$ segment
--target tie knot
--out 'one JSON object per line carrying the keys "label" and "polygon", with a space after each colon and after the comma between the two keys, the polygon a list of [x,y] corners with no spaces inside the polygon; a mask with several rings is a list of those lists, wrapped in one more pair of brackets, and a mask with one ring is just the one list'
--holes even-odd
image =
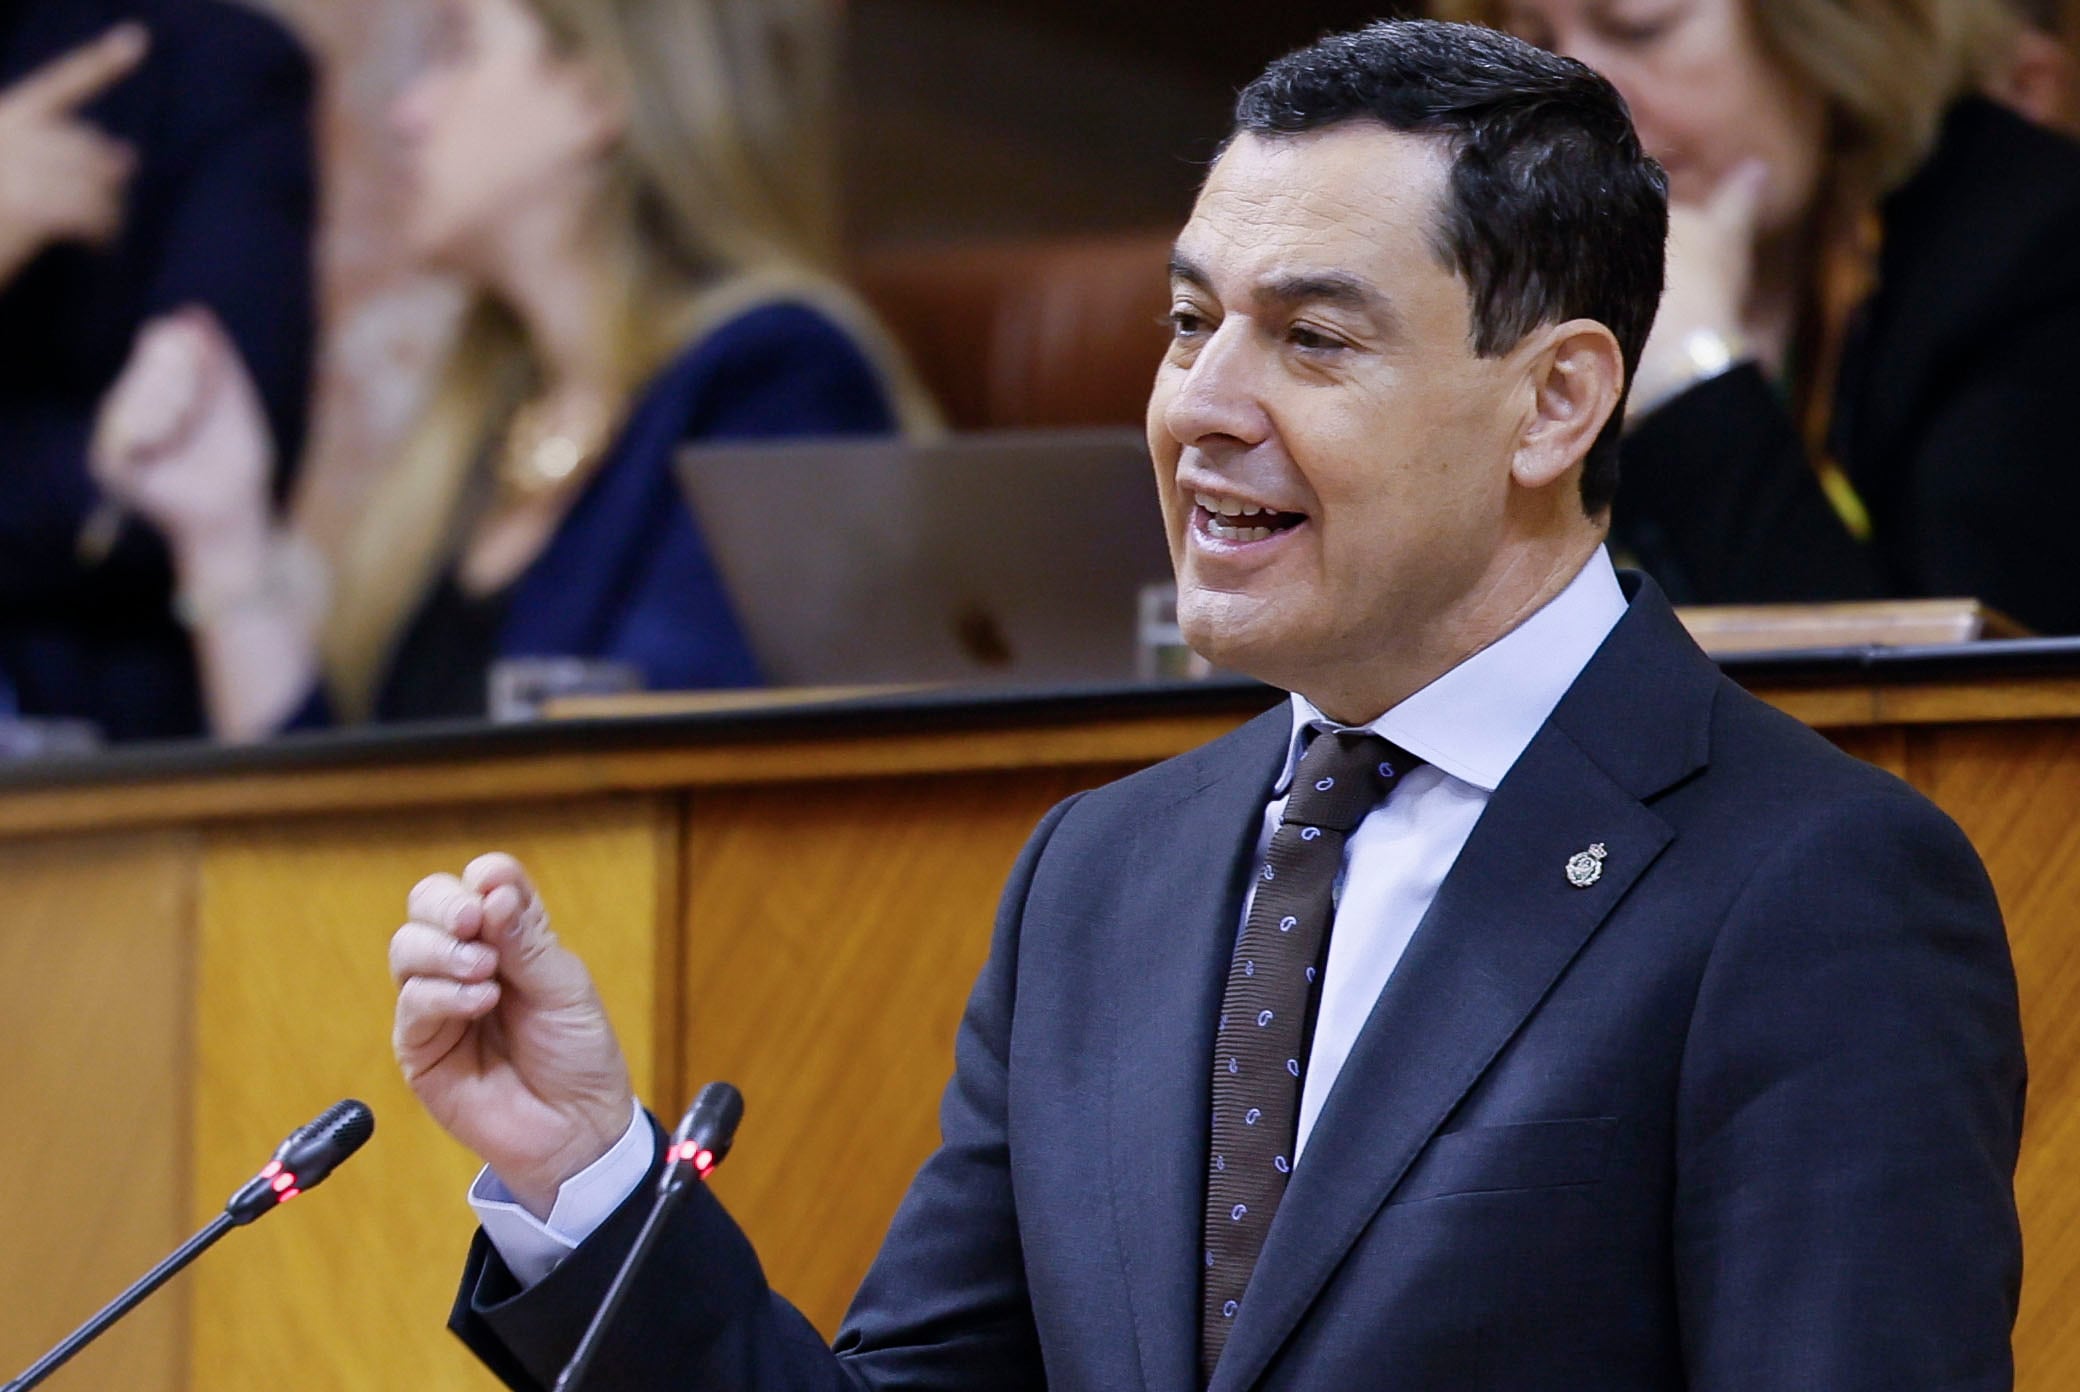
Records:
{"label": "tie knot", "polygon": [[1342,832],[1350,831],[1385,798],[1405,771],[1419,761],[1369,730],[1325,730],[1314,735],[1299,763],[1284,814],[1285,821]]}

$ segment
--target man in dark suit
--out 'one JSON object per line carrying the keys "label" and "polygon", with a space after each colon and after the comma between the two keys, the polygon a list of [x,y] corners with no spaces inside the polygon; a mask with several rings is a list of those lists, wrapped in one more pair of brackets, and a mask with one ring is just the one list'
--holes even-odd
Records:
{"label": "man in dark suit", "polygon": [[[1992,890],[1960,832],[1915,794],[1738,691],[1694,648],[1651,583],[1617,578],[1603,552],[1620,405],[1659,292],[1666,188],[1609,87],[1585,69],[1488,32],[1409,22],[1330,39],[1277,63],[1241,97],[1237,133],[1211,171],[1173,259],[1173,336],[1148,416],[1188,639],[1218,662],[1289,688],[1293,700],[1214,744],[1063,804],[1044,820],[1015,869],[958,1039],[940,1149],[921,1171],[833,1349],[765,1283],[746,1238],[705,1190],[679,1212],[607,1340],[595,1387],[1507,1390],[1511,1392],[2007,1388],[2020,1258],[2012,1186],[2024,1082],[2014,983]],[[483,1219],[452,1325],[511,1387],[552,1384],[642,1219],[658,1151],[582,965],[557,944],[519,866],[498,855],[420,883],[392,947],[398,1058],[432,1113],[489,1163],[472,1196]]]}
{"label": "man in dark suit", "polygon": [[0,166],[15,165],[0,176],[0,715],[88,717],[115,739],[196,735],[203,726],[189,638],[172,616],[170,563],[158,536],[101,508],[85,461],[98,410],[146,321],[187,305],[205,306],[221,322],[259,389],[285,477],[302,446],[314,335],[312,73],[303,51],[279,25],[246,5],[210,0],[5,0],[0,5]]}

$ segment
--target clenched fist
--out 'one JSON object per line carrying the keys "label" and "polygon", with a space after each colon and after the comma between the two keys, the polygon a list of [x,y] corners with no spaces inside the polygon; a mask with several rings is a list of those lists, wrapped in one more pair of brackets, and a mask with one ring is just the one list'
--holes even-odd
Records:
{"label": "clenched fist", "polygon": [[390,941],[390,968],[399,988],[392,1045],[400,1066],[419,1099],[443,1127],[485,1161],[526,1208],[545,1219],[563,1182],[599,1159],[623,1136],[631,1120],[633,1096],[626,1063],[586,968],[551,932],[546,911],[520,864],[509,855],[489,854],[472,861],[460,877],[437,874],[420,881],[408,896],[408,920]]}

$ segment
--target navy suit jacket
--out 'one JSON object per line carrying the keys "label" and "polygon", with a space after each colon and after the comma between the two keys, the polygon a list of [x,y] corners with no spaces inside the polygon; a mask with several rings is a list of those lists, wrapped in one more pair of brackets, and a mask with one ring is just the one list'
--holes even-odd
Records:
{"label": "navy suit jacket", "polygon": [[[1497,790],[1340,1072],[1275,1220],[1213,1385],[1214,1390],[1395,1388],[1399,1392],[1990,1392],[2008,1388],[2021,1252],[2012,1188],[2025,1085],[2016,993],[2004,932],[1986,875],[1959,829],[1915,793],[1737,689],[1691,643],[1657,590],[1633,577],[1629,611]],[[1213,744],[1062,804],[1041,824],[1010,877],[990,954],[959,1032],[940,1149],[921,1170],[832,1350],[764,1281],[749,1242],[705,1190],[683,1207],[624,1309],[594,1374],[593,1388],[966,1389],[1187,1392],[1197,1386],[1200,1237],[1213,1031],[1254,841],[1290,727],[1283,706]],[[648,1206],[643,1190],[542,1283],[522,1294],[480,1235],[452,1326],[513,1388],[548,1387]],[[1576,889],[1563,867],[1593,842],[1609,849],[1600,880]]]}
{"label": "navy suit jacket", "polygon": [[69,245],[48,248],[0,291],[0,682],[23,714],[91,717],[115,739],[199,734],[203,722],[188,636],[171,618],[171,568],[156,533],[132,524],[108,559],[89,569],[79,564],[74,544],[97,496],[84,466],[86,442],[99,401],[118,373],[144,320],[190,303],[207,305],[225,325],[260,391],[283,465],[278,492],[302,447],[314,334],[311,67],[282,27],[244,5],[207,0],[0,0],[0,84],[7,84],[125,19],[147,25],[153,44],[144,65],[85,110],[85,117],[138,152],[121,238],[104,251]]}

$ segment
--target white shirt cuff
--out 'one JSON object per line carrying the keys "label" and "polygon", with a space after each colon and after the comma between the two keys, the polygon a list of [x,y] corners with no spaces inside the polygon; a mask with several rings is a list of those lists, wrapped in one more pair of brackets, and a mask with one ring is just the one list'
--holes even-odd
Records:
{"label": "white shirt cuff", "polygon": [[561,1186],[546,1223],[527,1211],[488,1166],[481,1170],[469,1191],[468,1200],[490,1242],[524,1290],[540,1283],[641,1185],[655,1159],[655,1142],[639,1102],[635,1104],[629,1129],[607,1153]]}

